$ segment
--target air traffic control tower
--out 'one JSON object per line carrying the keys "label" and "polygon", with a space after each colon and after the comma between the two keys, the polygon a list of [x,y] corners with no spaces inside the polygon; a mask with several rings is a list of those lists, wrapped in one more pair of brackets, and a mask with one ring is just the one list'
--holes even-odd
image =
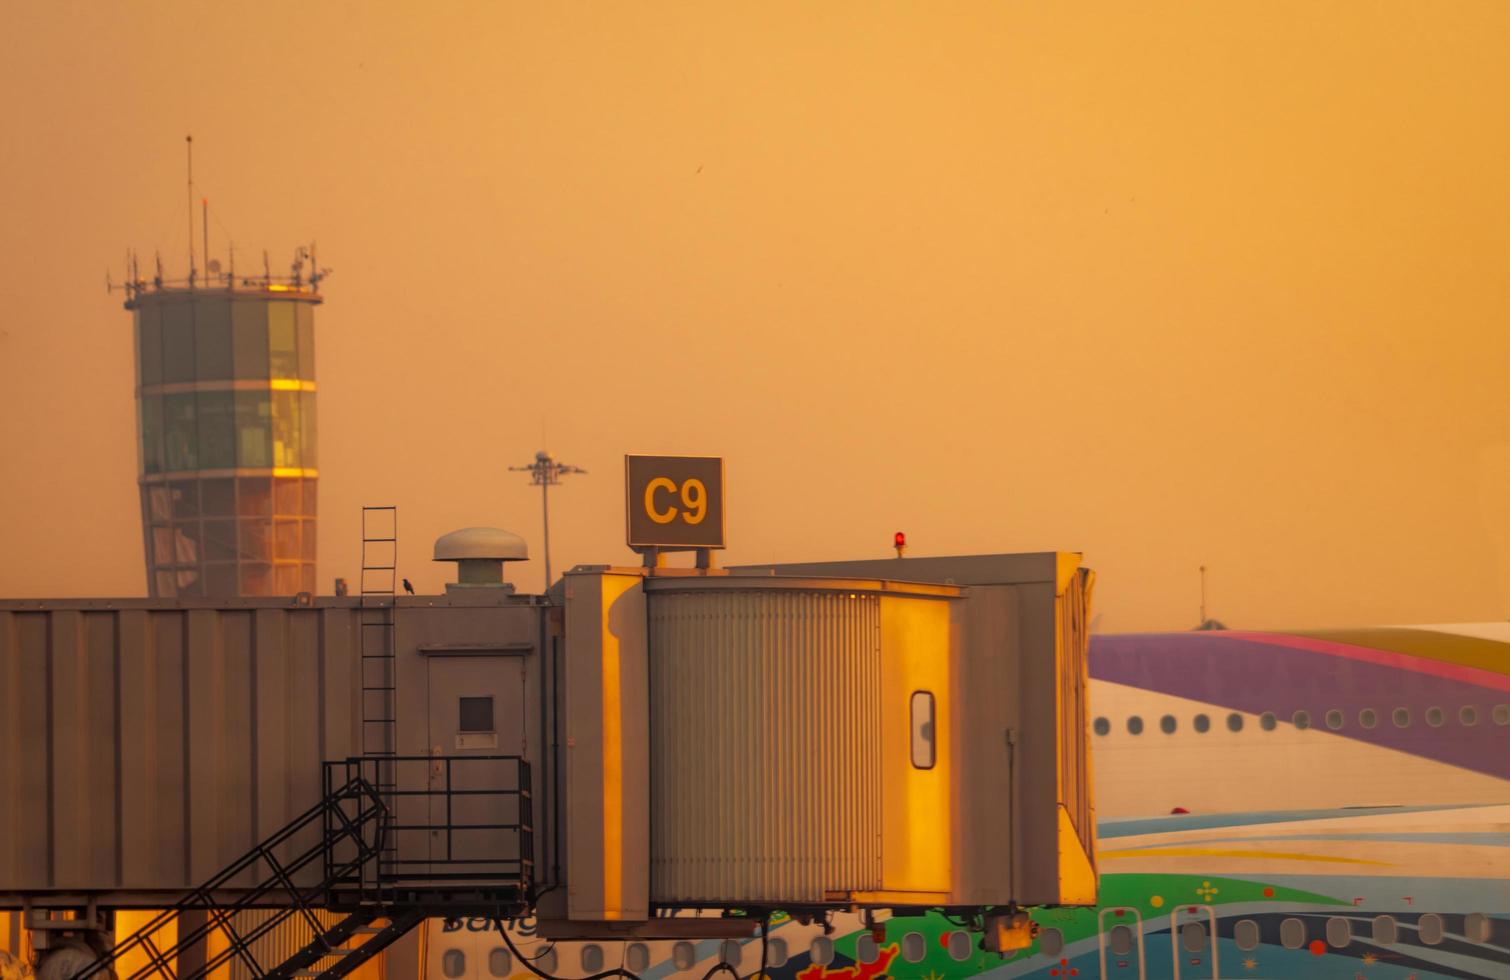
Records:
{"label": "air traffic control tower", "polygon": [[295,595],[315,591],[317,486],[314,308],[323,301],[318,288],[325,273],[314,264],[312,250],[300,248],[288,275],[273,277],[265,262],[262,276],[240,278],[211,261],[204,275],[174,282],[164,281],[160,263],[155,277],[143,280],[133,261],[125,308],[133,312],[136,356],[140,495],[149,596],[155,598]]}

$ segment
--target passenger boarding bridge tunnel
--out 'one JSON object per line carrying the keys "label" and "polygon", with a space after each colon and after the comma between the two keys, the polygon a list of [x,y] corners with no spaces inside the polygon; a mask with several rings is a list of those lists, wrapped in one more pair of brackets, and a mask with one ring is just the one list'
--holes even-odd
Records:
{"label": "passenger boarding bridge tunnel", "polygon": [[[0,809],[0,902],[45,927],[53,910],[150,908],[215,909],[291,909],[313,947],[360,932],[401,932],[426,916],[534,914],[550,939],[747,937],[773,909],[818,917],[833,909],[942,907],[984,917],[987,948],[1027,945],[1020,906],[1094,904],[1096,893],[1085,706],[1089,573],[1072,553],[841,562],[719,570],[578,566],[541,597],[475,578],[437,595],[393,599],[396,757],[361,757],[364,681],[356,598],[0,602],[0,675],[25,692],[0,730],[0,757],[16,760],[12,805]],[[736,917],[669,917],[674,909],[731,910]]]}

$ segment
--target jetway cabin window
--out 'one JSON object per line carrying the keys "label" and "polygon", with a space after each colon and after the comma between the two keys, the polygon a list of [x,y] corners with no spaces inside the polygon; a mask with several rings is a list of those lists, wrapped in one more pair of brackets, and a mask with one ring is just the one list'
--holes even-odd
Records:
{"label": "jetway cabin window", "polygon": [[490,733],[495,731],[493,712],[493,697],[460,697],[459,702],[459,732]]}
{"label": "jetway cabin window", "polygon": [[936,753],[935,701],[931,692],[917,691],[912,694],[911,703],[911,760],[913,767],[921,769],[931,769],[935,765]]}

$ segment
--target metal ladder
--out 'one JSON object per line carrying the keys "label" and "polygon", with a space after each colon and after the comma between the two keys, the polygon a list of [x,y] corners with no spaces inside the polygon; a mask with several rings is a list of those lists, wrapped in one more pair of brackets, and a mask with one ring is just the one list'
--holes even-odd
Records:
{"label": "metal ladder", "polygon": [[[358,603],[361,675],[361,756],[382,760],[374,768],[373,786],[384,805],[395,810],[397,737],[396,700],[396,663],[397,515],[395,506],[363,506],[362,511],[362,561]],[[386,859],[391,862],[396,841],[391,837],[379,843],[379,877]]]}

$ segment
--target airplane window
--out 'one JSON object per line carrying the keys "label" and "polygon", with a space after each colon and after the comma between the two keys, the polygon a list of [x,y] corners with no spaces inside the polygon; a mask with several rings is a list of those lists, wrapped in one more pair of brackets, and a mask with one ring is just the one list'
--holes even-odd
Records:
{"label": "airplane window", "polygon": [[1280,936],[1282,945],[1289,949],[1298,949],[1305,945],[1306,937],[1306,930],[1304,922],[1297,918],[1288,918],[1282,921],[1280,928]]}
{"label": "airplane window", "polygon": [[1243,951],[1250,951],[1256,948],[1260,941],[1260,930],[1257,922],[1250,919],[1245,919],[1237,922],[1234,928],[1234,939],[1239,949]]}
{"label": "airplane window", "polygon": [[1311,721],[1309,712],[1302,710],[1297,710],[1292,717],[1292,723],[1298,729],[1304,730],[1310,727]]}
{"label": "airplane window", "polygon": [[1491,932],[1489,919],[1486,915],[1479,913],[1473,913],[1466,916],[1464,922],[1464,935],[1469,941],[1474,942],[1484,943],[1489,941]]}
{"label": "airplane window", "polygon": [[1095,734],[1099,736],[1104,736],[1110,733],[1110,723],[1108,719],[1104,717],[1097,717],[1094,721],[1093,726]]}
{"label": "airplane window", "polygon": [[1395,708],[1392,715],[1393,722],[1396,727],[1403,728],[1409,727],[1411,721],[1409,709],[1404,708]]}
{"label": "airplane window", "polygon": [[1206,931],[1203,925],[1197,922],[1188,922],[1180,928],[1180,935],[1182,944],[1186,950],[1193,953],[1202,951],[1206,945]]}
{"label": "airplane window", "polygon": [[723,942],[720,947],[720,959],[724,963],[737,968],[741,962],[742,954],[742,947],[739,942],[731,939]]}
{"label": "airplane window", "polygon": [[1276,715],[1272,712],[1263,712],[1260,717],[1260,722],[1261,728],[1265,731],[1274,731],[1277,726],[1277,720]]}
{"label": "airplane window", "polygon": [[1428,913],[1421,916],[1418,922],[1418,934],[1421,941],[1429,945],[1438,945],[1443,939],[1443,921],[1439,915],[1432,913]]}
{"label": "airplane window", "polygon": [[1339,709],[1331,709],[1326,712],[1325,719],[1327,727],[1333,730],[1340,730],[1344,724],[1344,715]]}
{"label": "airplane window", "polygon": [[1359,721],[1361,726],[1366,729],[1373,729],[1377,724],[1377,713],[1372,709],[1363,709],[1359,714]]}
{"label": "airplane window", "polygon": [[[629,945],[625,950],[624,959],[625,968],[630,972],[637,973],[645,971],[649,964],[649,950],[647,944],[636,942]],[[777,943],[784,941],[777,939],[771,939],[768,947],[773,953]]]}
{"label": "airplane window", "polygon": [[[684,941],[674,944],[672,955],[673,964],[677,970],[683,971],[690,970],[695,963],[697,958],[694,946],[689,942]],[[819,942],[827,941],[825,937],[814,940],[814,947],[813,962],[826,966],[827,959],[820,960],[817,954]],[[831,942],[829,955],[831,959]]]}
{"label": "airplane window", "polygon": [[534,957],[534,962],[540,971],[549,974],[554,973],[557,967],[558,959],[554,944],[544,952]]}
{"label": "airplane window", "polygon": [[490,975],[496,977],[506,977],[510,975],[512,965],[509,951],[501,947],[496,947],[489,952],[488,968]]}
{"label": "airplane window", "polygon": [[1428,724],[1433,727],[1441,727],[1444,723],[1444,711],[1439,707],[1433,706],[1426,710],[1425,717]]}
{"label": "airplane window", "polygon": [[1495,725],[1510,725],[1510,705],[1501,704],[1495,706],[1492,713],[1493,718]]}
{"label": "airplane window", "polygon": [[1393,917],[1388,915],[1379,915],[1374,918],[1372,925],[1372,941],[1376,944],[1385,946],[1394,944],[1397,940],[1398,934],[1396,923]]}
{"label": "airplane window", "polygon": [[1108,946],[1113,954],[1119,956],[1129,955],[1133,948],[1133,934],[1131,928],[1126,925],[1116,925],[1110,932],[1108,938]]}
{"label": "airplane window", "polygon": [[1227,718],[1227,728],[1234,733],[1242,731],[1244,724],[1244,720],[1241,714],[1235,712],[1229,714]]}
{"label": "airplane window", "polygon": [[1165,714],[1160,720],[1160,727],[1163,732],[1167,734],[1173,734],[1177,729],[1177,722],[1174,716]]}
{"label": "airplane window", "polygon": [[785,939],[779,937],[768,939],[766,955],[768,968],[777,969],[785,966],[789,957],[788,947]]}
{"label": "airplane window", "polygon": [[874,938],[868,934],[864,934],[858,940],[856,946],[856,957],[859,962],[867,965],[875,962],[879,953],[877,944]]}
{"label": "airplane window", "polygon": [[905,960],[910,963],[917,963],[922,961],[926,954],[927,944],[923,936],[917,932],[909,932],[904,937],[902,943],[902,954]]}
{"label": "airplane window", "polygon": [[596,944],[588,944],[581,948],[580,957],[581,968],[588,973],[595,973],[602,969],[604,959],[603,948]]}
{"label": "airplane window", "polygon": [[[968,959],[971,954],[972,943],[970,934],[963,930],[956,930],[950,934],[948,948],[949,955],[956,961],[962,961]],[[1048,930],[1053,932],[1057,934],[1057,930]]]}
{"label": "airplane window", "polygon": [[832,940],[825,936],[820,936],[813,939],[810,946],[809,955],[812,963],[822,966],[827,966],[833,960],[833,945]]}
{"label": "airplane window", "polygon": [[1197,714],[1193,720],[1193,726],[1198,733],[1205,733],[1209,731],[1210,727],[1210,720],[1208,716],[1204,714]]}
{"label": "airplane window", "polygon": [[1135,735],[1141,734],[1143,730],[1143,722],[1140,716],[1135,715],[1129,717],[1127,723],[1127,729],[1130,734]]}
{"label": "airplane window", "polygon": [[465,971],[465,953],[458,949],[446,950],[442,958],[442,971],[445,976],[451,978],[461,977]]}
{"label": "airplane window", "polygon": [[1326,924],[1326,936],[1328,944],[1335,948],[1345,948],[1351,941],[1351,932],[1349,920],[1341,917],[1330,917]]}
{"label": "airplane window", "polygon": [[1478,719],[1476,707],[1470,705],[1461,707],[1459,714],[1460,722],[1465,726],[1473,726],[1477,724]]}
{"label": "airplane window", "polygon": [[1059,956],[1063,948],[1063,935],[1059,929],[1051,927],[1043,930],[1039,935],[1040,951],[1045,955],[1052,958]]}

